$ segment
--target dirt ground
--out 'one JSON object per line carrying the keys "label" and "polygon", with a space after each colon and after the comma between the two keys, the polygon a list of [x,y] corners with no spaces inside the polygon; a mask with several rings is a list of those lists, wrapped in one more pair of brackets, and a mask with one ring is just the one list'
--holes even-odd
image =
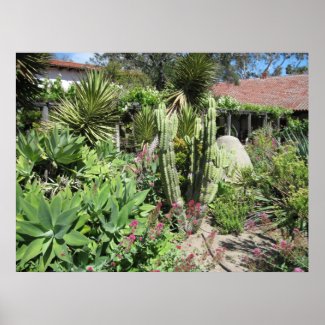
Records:
{"label": "dirt ground", "polygon": [[193,253],[195,256],[195,263],[198,264],[204,265],[204,269],[207,269],[211,272],[246,272],[249,270],[245,267],[244,258],[251,257],[255,248],[259,248],[262,250],[271,250],[275,240],[265,232],[265,229],[257,228],[253,230],[245,231],[241,234],[237,236],[233,235],[226,235],[212,234],[216,230],[209,223],[209,219],[204,219],[199,230],[196,234],[189,236],[183,243],[181,249],[187,254]]}

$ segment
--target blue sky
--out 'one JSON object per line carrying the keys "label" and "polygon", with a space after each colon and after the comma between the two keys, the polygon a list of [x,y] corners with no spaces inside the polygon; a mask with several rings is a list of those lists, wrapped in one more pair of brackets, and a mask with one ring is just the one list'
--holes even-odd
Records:
{"label": "blue sky", "polygon": [[74,61],[75,62],[81,63],[85,63],[95,54],[91,52],[77,52],[75,53],[54,53],[55,57],[58,59],[63,59],[68,58]]}
{"label": "blue sky", "polygon": [[[73,52],[69,52],[65,53],[54,53],[55,57],[58,59],[64,59],[68,58],[74,61],[74,62],[83,63],[89,62],[89,59],[95,54],[92,52],[77,52],[71,53]],[[288,64],[295,64],[294,60],[290,59],[292,60],[287,60],[283,65],[282,74],[285,74],[285,69]],[[261,62],[257,64],[258,71],[259,70],[263,71],[263,66],[265,69],[265,64]],[[300,66],[303,66],[308,65],[308,60],[305,60],[301,62]],[[271,67],[269,71],[271,73],[275,70]]]}

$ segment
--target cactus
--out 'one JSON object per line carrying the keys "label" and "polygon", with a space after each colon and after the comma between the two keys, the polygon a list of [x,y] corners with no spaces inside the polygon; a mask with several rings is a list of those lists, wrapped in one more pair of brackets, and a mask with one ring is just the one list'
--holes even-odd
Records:
{"label": "cactus", "polygon": [[158,133],[159,143],[159,163],[161,171],[162,181],[164,188],[165,193],[169,204],[171,205],[175,203],[182,208],[183,204],[183,200],[181,194],[179,183],[179,179],[178,174],[176,169],[175,156],[173,141],[177,133],[178,119],[176,114],[171,114],[170,116],[166,116],[166,109],[164,104],[160,104],[160,105],[156,112],[156,117]]}
{"label": "cactus", "polygon": [[[222,176],[222,169],[215,166],[215,161],[217,156],[217,152],[215,144],[216,140],[215,138],[216,134],[216,110],[215,101],[211,98],[209,101],[209,108],[207,113],[204,117],[203,128],[201,119],[197,119],[194,137],[193,136],[191,155],[191,188],[188,195],[188,198],[201,203],[203,207],[205,206],[213,200],[216,194],[218,188],[218,184]],[[201,153],[200,152],[200,146],[202,146]]]}
{"label": "cactus", "polygon": [[[193,200],[201,203],[202,209],[203,213],[206,207],[214,198],[217,192],[219,182],[223,177],[223,159],[221,165],[215,164],[219,159],[217,155],[219,151],[216,145],[216,106],[214,100],[210,98],[208,112],[203,118],[197,117],[195,125],[194,134],[191,140],[191,164],[189,178],[191,184],[187,192],[188,200]],[[179,184],[179,180],[175,164],[175,155],[173,145],[173,141],[177,133],[177,128],[178,120],[175,113],[167,117],[164,105],[161,105],[156,112],[156,117],[159,141],[159,151],[160,166],[165,193],[169,204],[177,203],[179,207],[183,207],[183,198],[182,200]],[[185,224],[185,227],[190,226]]]}

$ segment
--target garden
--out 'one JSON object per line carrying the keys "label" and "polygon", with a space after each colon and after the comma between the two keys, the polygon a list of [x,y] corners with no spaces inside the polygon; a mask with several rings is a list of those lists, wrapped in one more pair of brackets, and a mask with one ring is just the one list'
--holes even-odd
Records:
{"label": "garden", "polygon": [[[228,96],[216,97],[210,92],[219,66],[208,54],[183,54],[169,60],[165,57],[164,76],[133,67],[125,68],[114,58],[104,67],[95,67],[86,71],[81,81],[73,83],[67,90],[62,86],[60,76],[53,82],[38,77],[48,67],[49,55],[20,53],[16,59],[17,102],[16,139],[16,271],[24,272],[308,272],[308,120],[294,118],[292,112],[285,108],[243,104]],[[268,112],[268,124],[254,130],[243,144],[233,135],[217,136],[219,116],[228,110],[245,110],[257,113]],[[34,105],[38,102],[55,102],[49,111],[49,120],[44,120],[39,109]],[[287,122],[279,129],[275,123],[280,116]]]}

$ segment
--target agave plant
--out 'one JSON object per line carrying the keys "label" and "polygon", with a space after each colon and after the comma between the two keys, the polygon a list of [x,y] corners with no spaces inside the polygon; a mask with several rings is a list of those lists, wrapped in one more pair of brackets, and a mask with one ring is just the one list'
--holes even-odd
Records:
{"label": "agave plant", "polygon": [[134,133],[135,139],[137,144],[149,143],[153,140],[156,134],[156,127],[154,111],[151,107],[147,106],[145,106],[135,115],[134,120]]}
{"label": "agave plant", "polygon": [[59,193],[50,202],[46,200],[41,192],[36,193],[30,192],[25,197],[21,196],[22,191],[17,190],[19,212],[17,215],[16,227],[17,235],[17,251],[16,258],[18,262],[18,267],[22,269],[26,269],[26,263],[32,260],[36,262],[38,271],[45,271],[50,265],[54,258],[70,264],[72,263],[71,247],[78,247],[87,245],[90,240],[79,231],[86,223],[88,215],[79,216],[78,211],[80,210],[81,196],[76,193],[72,196],[71,192],[63,194]]}
{"label": "agave plant", "polygon": [[191,53],[179,59],[176,63],[174,69],[174,73],[170,80],[172,85],[173,91],[168,99],[170,102],[170,106],[172,110],[181,108],[188,104],[195,106],[201,104],[205,97],[206,93],[215,80],[216,70],[216,64],[205,54]]}
{"label": "agave plant", "polygon": [[87,72],[86,77],[76,84],[76,93],[74,99],[62,99],[59,105],[51,114],[51,123],[60,123],[69,126],[74,132],[85,136],[89,143],[93,144],[99,140],[106,140],[113,137],[115,130],[115,126],[121,116],[117,104],[119,90],[111,84],[105,76],[104,72],[95,70]]}
{"label": "agave plant", "polygon": [[54,129],[50,130],[48,134],[44,138],[44,142],[45,152],[47,157],[52,163],[56,167],[60,164],[67,165],[77,161],[81,159],[81,148],[83,144],[84,137],[76,137],[71,134],[70,133],[69,129],[63,129],[59,130],[56,126]]}

